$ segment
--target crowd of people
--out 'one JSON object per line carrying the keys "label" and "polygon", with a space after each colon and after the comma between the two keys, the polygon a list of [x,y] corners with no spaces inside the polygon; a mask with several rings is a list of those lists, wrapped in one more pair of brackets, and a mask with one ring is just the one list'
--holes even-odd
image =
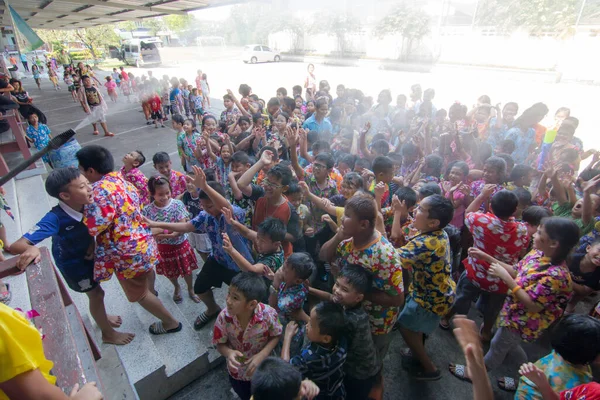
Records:
{"label": "crowd of people", "polygon": [[[55,168],[46,179],[46,191],[60,202],[33,229],[9,247],[22,269],[40,257],[36,244],[52,236],[54,260],[71,290],[88,294],[91,312],[107,344],[127,345],[135,335],[118,331],[120,317],[107,315],[101,283],[116,275],[129,302],[137,302],[159,320],[148,328],[153,335],[177,334],[183,327],[156,297],[155,274],[166,276],[173,285],[172,300],[205,304],[193,327],[200,331],[214,323],[213,343],[226,360],[231,386],[241,399],[375,399],[383,397],[383,362],[389,350],[393,331],[398,329],[406,346],[401,352],[402,366],[413,380],[434,381],[443,376],[427,351],[427,340],[436,329],[454,329],[468,364],[449,363],[450,374],[473,385],[474,399],[491,399],[493,395],[487,373],[500,367],[511,353],[522,367],[497,382],[499,389],[514,392],[517,399],[598,399],[600,388],[592,381],[591,366],[600,354],[600,303],[585,311],[576,305],[600,289],[600,154],[575,136],[580,121],[565,107],[558,109],[550,123],[544,122],[549,109],[541,102],[522,110],[516,102],[494,105],[488,95],[481,96],[472,108],[458,102],[445,109],[435,102],[435,91],[416,84],[394,101],[390,90],[382,90],[375,100],[359,90],[338,85],[334,96],[327,81],[317,83],[310,65],[308,79],[290,91],[282,87],[266,102],[245,83],[223,95],[224,110],[218,115],[211,113],[206,75],[199,71],[195,87],[174,77],[132,79],[132,74],[114,71],[105,84],[110,97],[128,93],[140,99],[147,123],[163,126],[169,118],[176,135],[179,162],[186,175],[175,170],[170,155],[162,150],[151,156],[157,174],[148,178],[138,169],[147,161],[143,152],[132,148],[123,158],[123,167],[116,171],[113,155],[104,147],[89,144],[75,153],[79,168]],[[550,336],[549,354],[531,364],[522,346]],[[474,301],[484,318],[480,327],[465,317]],[[212,289],[228,284],[226,304],[217,304]],[[82,75],[83,89],[93,87],[93,77]],[[183,295],[180,278],[186,283],[187,295]],[[45,375],[47,365],[36,365]],[[579,164],[591,157],[585,169]],[[194,282],[192,272],[201,267]],[[482,344],[490,343],[484,356]]]}

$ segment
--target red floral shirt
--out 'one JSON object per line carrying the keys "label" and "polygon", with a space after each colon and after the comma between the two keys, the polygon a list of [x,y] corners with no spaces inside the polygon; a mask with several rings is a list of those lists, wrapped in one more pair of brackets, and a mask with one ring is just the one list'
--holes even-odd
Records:
{"label": "red floral shirt", "polygon": [[146,205],[150,203],[150,197],[148,187],[148,180],[144,174],[137,168],[133,168],[128,172],[125,171],[125,167],[120,168],[120,172],[124,179],[134,185],[138,191],[140,201],[140,205]]}
{"label": "red floral shirt", "polygon": [[182,194],[187,190],[186,186],[186,182],[185,175],[182,173],[177,171],[171,170],[171,174],[169,179],[171,188],[171,192],[172,198],[176,198],[178,196]]}
{"label": "red floral shirt", "polygon": [[[475,212],[466,215],[465,224],[473,236],[473,246],[501,261],[514,266],[518,261],[521,250],[527,246],[529,242],[526,225],[511,218],[505,221],[490,213]],[[509,287],[499,278],[488,274],[489,263],[469,256],[464,261],[468,279],[483,290],[494,293],[506,293]]]}

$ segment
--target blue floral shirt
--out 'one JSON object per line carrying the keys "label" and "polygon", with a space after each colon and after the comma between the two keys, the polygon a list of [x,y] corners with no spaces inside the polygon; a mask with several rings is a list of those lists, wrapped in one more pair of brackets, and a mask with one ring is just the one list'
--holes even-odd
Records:
{"label": "blue floral shirt", "polygon": [[535,138],[535,128],[529,128],[525,133],[518,127],[514,127],[507,131],[505,138],[512,140],[515,144],[515,149],[512,156],[516,164],[526,164],[526,160],[533,151],[536,145]]}
{"label": "blue floral shirt", "polygon": [[[47,125],[38,122],[38,126],[37,130],[34,126],[30,125],[27,128],[26,134],[33,142],[34,147],[39,151],[46,147],[50,141],[51,137],[51,132]],[[45,162],[49,162],[48,155],[42,157]]]}

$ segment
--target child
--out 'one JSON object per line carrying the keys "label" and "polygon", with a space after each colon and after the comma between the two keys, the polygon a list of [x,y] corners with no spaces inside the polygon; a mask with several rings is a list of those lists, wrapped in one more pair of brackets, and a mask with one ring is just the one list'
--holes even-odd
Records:
{"label": "child", "polygon": [[[226,358],[229,375],[229,379],[234,390],[241,400],[247,400],[251,399],[251,387],[250,380],[255,371],[274,349],[278,342],[282,333],[282,327],[278,320],[276,311],[271,307],[259,301],[265,297],[266,288],[262,280],[258,275],[248,272],[243,272],[232,278],[226,301],[228,307],[221,311],[214,325],[213,342],[220,354]],[[253,332],[251,337],[246,336],[244,332]]]}
{"label": "child", "polygon": [[129,103],[131,102],[130,98],[132,90],[131,86],[131,82],[126,71],[122,71],[122,74],[120,75],[121,83],[120,87],[123,93],[127,99],[127,102]]}
{"label": "child", "polygon": [[[157,273],[165,276],[170,280],[174,287],[173,301],[177,304],[182,303],[181,288],[178,282],[178,277],[183,276],[187,286],[189,295],[194,302],[199,303],[200,299],[194,294],[192,282],[192,271],[198,268],[196,258],[186,234],[173,233],[155,229],[153,233],[157,241],[160,260],[156,269]],[[171,198],[171,192],[169,182],[165,177],[151,177],[148,182],[148,188],[154,202],[143,208],[143,215],[150,220],[161,222],[186,222],[190,216],[182,202]]]}
{"label": "child", "polygon": [[190,107],[192,107],[194,118],[200,122],[204,114],[203,103],[203,97],[197,88],[193,88],[191,92],[190,99]]}
{"label": "child", "polygon": [[414,221],[412,215],[417,204],[417,194],[411,187],[403,186],[397,190],[392,199],[392,207],[383,208],[381,212],[385,222],[386,230],[389,230],[389,234],[390,242],[397,248],[404,246],[412,235],[411,232],[415,230],[412,226]]}
{"label": "child", "polygon": [[158,335],[179,332],[183,327],[164,306],[151,289],[155,278],[153,268],[158,262],[158,251],[150,230],[144,223],[140,210],[139,198],[135,187],[125,180],[118,172],[114,171],[114,161],[110,152],[105,148],[95,145],[89,145],[79,150],[76,154],[82,174],[93,184],[93,202],[83,208],[83,222],[87,227],[90,235],[96,238],[94,274],[94,280],[98,282],[108,280],[115,273],[129,302],[136,302],[160,320],[149,327],[150,334]]}
{"label": "child", "polygon": [[224,143],[220,147],[220,156],[218,156],[213,152],[212,145],[210,145],[210,138],[208,132],[204,130],[203,134],[203,138],[207,146],[206,146],[208,155],[214,164],[218,182],[225,187],[227,192],[232,191],[229,187],[228,175],[231,170],[232,155],[234,152],[233,146],[230,140],[229,135],[225,135]]}
{"label": "child", "polygon": [[509,182],[506,186],[507,190],[512,190],[515,188],[523,188],[528,190],[532,180],[534,169],[528,165],[520,164],[516,164],[513,168],[509,176]]}
{"label": "child", "polygon": [[209,84],[207,80],[207,74],[203,73],[202,75],[202,79],[200,81],[201,88],[201,92],[203,99],[203,107],[206,111],[207,110],[211,107],[210,100],[210,88]]}
{"label": "child", "polygon": [[239,273],[239,268],[233,259],[223,249],[224,239],[222,233],[226,233],[232,244],[248,261],[253,260],[248,242],[226,222],[223,211],[224,207],[231,210],[232,217],[241,222],[244,218],[244,210],[230,204],[224,197],[224,188],[218,183],[213,181],[207,182],[205,173],[199,167],[193,167],[194,176],[189,178],[201,191],[199,195],[203,210],[191,221],[175,223],[162,223],[150,221],[149,226],[153,228],[165,229],[174,232],[188,233],[192,232],[208,234],[211,242],[212,252],[198,275],[194,285],[194,291],[206,306],[206,310],[196,319],[194,326],[195,330],[200,330],[218,316],[222,309],[216,304],[212,291],[212,287],[221,287],[223,283],[230,284],[233,277]]}
{"label": "child", "polygon": [[[593,380],[590,364],[598,360],[600,355],[600,321],[588,316],[580,315],[567,315],[560,320],[551,335],[552,352],[533,364],[548,380],[553,391],[561,392],[589,382]],[[518,389],[515,395],[515,400],[543,400],[542,392],[536,382],[531,380],[526,376],[522,376],[519,382]]]}
{"label": "child", "polygon": [[[314,235],[313,222],[313,217],[309,209],[305,203],[304,205],[304,192],[309,193],[305,182],[297,183],[294,181],[291,182],[285,195],[294,207],[298,216],[300,231],[302,235],[300,239],[293,243],[294,252],[301,252],[306,251],[306,245],[304,239],[304,235],[310,236]],[[318,202],[316,206],[321,206]]]}
{"label": "child", "polygon": [[560,182],[558,178],[558,172],[554,171],[551,179],[553,187],[553,192],[558,200],[552,204],[552,210],[555,216],[571,218],[581,230],[581,234],[585,235],[594,229],[595,223],[595,217],[600,216],[600,196],[596,194],[597,186],[600,182],[600,175],[596,176],[583,184],[583,199],[577,200],[572,184],[567,187]]}
{"label": "child", "polygon": [[[182,194],[179,198],[184,204],[192,219],[196,218],[202,210],[202,206],[200,200],[198,188],[190,181],[186,181],[186,192]],[[202,234],[194,232],[188,232],[188,239],[191,245],[200,255],[204,262],[206,262],[212,250],[211,242],[207,234]]]}
{"label": "child", "polygon": [[317,397],[320,390],[312,381],[308,380],[302,381],[302,376],[298,370],[288,363],[279,358],[269,357],[261,363],[252,377],[251,384],[251,392],[253,400],[297,400],[305,398],[311,400]]}
{"label": "child", "polygon": [[186,82],[182,79],[181,89],[183,101],[185,116],[189,118],[190,112],[190,104],[189,100],[190,92],[188,89]]}
{"label": "child", "polygon": [[50,80],[54,86],[55,90],[57,90],[57,91],[61,89],[59,85],[58,84],[58,77],[55,69],[51,67],[50,62],[48,65],[48,75]]}
{"label": "child", "polygon": [[119,88],[120,86],[121,81],[120,77],[119,79],[120,75],[117,71],[117,68],[113,68],[113,73],[112,71],[111,76],[113,80],[117,85]]}
{"label": "child", "polygon": [[[502,158],[496,157],[490,157],[484,162],[482,179],[471,182],[471,191],[470,196],[474,199],[480,195],[485,185],[494,185],[493,192],[491,193],[490,198],[496,193],[503,189],[502,184],[504,180],[506,169],[506,163]],[[482,203],[479,211],[488,211],[490,206],[486,203]]]}
{"label": "child", "polygon": [[92,82],[90,77],[86,75],[82,79],[83,87],[80,93],[80,101],[83,108],[86,113],[91,115],[93,130],[94,128],[93,135],[99,135],[99,132],[97,128],[97,123],[100,123],[105,133],[105,137],[111,137],[115,135],[109,131],[106,124],[106,118],[105,114],[107,107],[102,95],[96,87],[92,86]]}
{"label": "child", "polygon": [[76,90],[72,76],[66,71],[65,72],[63,78],[63,80],[67,86],[67,88],[71,95],[73,100],[73,102],[77,102],[77,97]]}
{"label": "child", "polygon": [[34,79],[39,90],[41,90],[41,74],[38,66],[34,64],[35,65],[32,65],[31,71]]}
{"label": "child", "polygon": [[163,122],[168,120],[168,116],[171,112],[171,108],[170,93],[169,89],[168,82],[164,82],[161,93],[161,102],[163,109],[163,113],[164,117]]}
{"label": "child", "polygon": [[[26,131],[26,139],[33,144],[34,147],[39,151],[45,148],[49,143],[52,138],[50,130],[47,125],[40,123],[38,115],[35,113],[33,113],[28,116],[28,122],[29,124]],[[50,154],[45,154],[42,158],[44,162],[48,163],[52,166],[50,158]]]}
{"label": "child", "polygon": [[241,208],[246,210],[246,217],[244,223],[247,226],[252,226],[252,221],[255,202],[244,195],[239,188],[237,181],[239,177],[249,169],[254,162],[254,158],[251,158],[245,151],[236,151],[232,156],[231,171],[228,177],[229,181],[229,185],[232,191],[232,203]]}
{"label": "child", "polygon": [[309,293],[317,296],[323,300],[332,301],[343,306],[345,310],[348,345],[347,359],[344,368],[345,375],[344,380],[347,400],[363,400],[369,398],[369,394],[377,379],[377,375],[382,368],[377,358],[377,353],[372,338],[369,317],[362,307],[363,299],[371,292],[372,284],[372,274],[362,266],[349,264],[343,268],[337,278],[331,294],[329,293],[309,288]]}
{"label": "child", "polygon": [[420,233],[403,247],[397,250],[399,261],[403,267],[410,268],[414,278],[404,307],[399,317],[398,322],[402,336],[410,351],[402,352],[403,357],[418,360],[420,368],[411,365],[409,373],[413,379],[426,381],[437,380],[441,378],[441,373],[432,362],[425,350],[424,341],[425,335],[431,335],[445,314],[449,311],[455,297],[455,284],[451,277],[451,259],[450,248],[447,235],[443,229],[452,221],[453,208],[452,203],[441,195],[432,195],[423,200],[418,206],[414,219],[414,226]]}
{"label": "child", "polygon": [[572,255],[568,263],[573,283],[573,287],[574,295],[567,307],[566,312],[574,312],[576,305],[580,301],[594,292],[600,290],[600,240],[596,240],[585,248],[585,253],[581,253]]}
{"label": "child", "polygon": [[162,128],[165,128],[164,122],[167,118],[163,118],[162,109],[162,104],[161,99],[155,91],[149,99],[148,98],[148,103],[150,107],[150,115],[153,122],[156,128],[158,128],[158,124],[159,122]]}
{"label": "child", "polygon": [[119,171],[125,180],[134,185],[138,191],[140,203],[143,206],[150,204],[150,197],[148,189],[148,180],[144,174],[139,169],[145,162],[145,155],[139,150],[135,150],[125,155],[122,160],[124,165]]}
{"label": "child", "polygon": [[112,101],[116,103],[117,101],[118,94],[117,93],[117,86],[115,82],[113,81],[111,76],[105,76],[106,82],[104,85],[106,87],[108,95],[111,99]]}
{"label": "child", "polygon": [[184,171],[191,171],[193,166],[199,166],[200,164],[197,158],[198,147],[198,143],[201,137],[199,133],[196,129],[195,121],[191,119],[185,119],[180,113],[172,116],[172,127],[177,133],[177,147],[181,162]]}
{"label": "child", "polygon": [[94,279],[94,263],[93,258],[94,240],[88,233],[87,227],[82,223],[81,218],[84,206],[92,203],[92,189],[87,180],[77,168],[62,168],[51,171],[46,180],[45,185],[46,190],[49,195],[58,199],[60,204],[51,209],[36,225],[33,229],[10,246],[11,253],[21,254],[16,266],[23,271],[32,262],[39,260],[40,252],[35,245],[52,236],[52,253],[57,266],[68,286],[73,290],[80,293],[84,293],[88,296],[90,313],[101,330],[103,343],[125,345],[133,340],[134,334],[115,331],[114,328],[119,327],[122,321],[120,317],[107,315],[104,303],[104,292],[100,286]]}
{"label": "child", "polygon": [[346,203],[342,225],[333,238],[322,245],[319,255],[320,260],[326,262],[336,262],[338,268],[351,264],[359,264],[373,273],[373,289],[377,290],[378,298],[364,299],[363,305],[370,318],[372,335],[377,351],[378,361],[382,363],[391,342],[391,332],[399,312],[399,308],[404,302],[402,271],[402,265],[397,253],[389,241],[375,229],[375,223],[377,216],[377,205],[372,197],[355,195]]}
{"label": "child", "polygon": [[273,280],[276,272],[281,268],[284,263],[284,256],[281,244],[285,237],[286,232],[285,227],[281,221],[272,217],[265,219],[258,227],[258,232],[252,231],[244,225],[233,219],[229,212],[224,213],[227,223],[233,226],[237,230],[254,243],[256,250],[258,254],[256,263],[253,264],[244,258],[244,256],[232,246],[228,236],[224,233],[223,242],[223,248],[231,257],[236,263],[241,270],[252,272],[264,276],[271,281]]}
{"label": "child", "polygon": [[518,206],[518,200],[515,194],[507,190],[503,190],[493,195],[491,202],[492,213],[486,213],[478,212],[482,203],[487,202],[494,189],[494,185],[486,185],[480,195],[471,203],[466,212],[465,225],[473,237],[473,248],[469,250],[469,256],[464,262],[465,269],[458,281],[456,302],[440,324],[443,329],[447,329],[449,320],[456,314],[467,315],[471,303],[478,295],[481,299],[483,319],[480,335],[483,341],[490,341],[492,329],[506,297],[507,287],[504,283],[489,272],[492,257],[513,266],[519,260],[522,248],[529,244],[529,238],[526,225],[521,222],[517,222],[513,216]]}
{"label": "child", "polygon": [[306,327],[308,343],[302,350],[300,355],[290,357],[289,349],[298,328],[296,322],[290,322],[286,328],[281,356],[283,360],[288,361],[300,371],[305,379],[309,379],[319,386],[320,391],[319,398],[328,399],[345,399],[346,392],[343,381],[343,368],[347,354],[346,350],[347,342],[343,335],[345,322],[344,310],[341,305],[330,302],[321,302],[311,310],[310,317]]}
{"label": "child", "polygon": [[468,179],[469,169],[468,164],[462,161],[458,161],[451,164],[447,174],[445,174],[446,180],[443,181],[441,186],[444,196],[452,202],[454,209],[454,215],[451,224],[460,230],[464,227],[465,208],[470,204],[470,189],[467,183]]}
{"label": "child", "polygon": [[[511,291],[512,296],[507,296],[498,320],[498,327],[485,358],[485,365],[488,371],[498,368],[504,361],[509,352],[518,357],[517,360],[523,363],[527,361],[527,357],[521,346],[521,342],[534,342],[557,320],[562,316],[564,308],[572,295],[571,277],[564,261],[578,240],[579,230],[576,224],[569,219],[558,217],[551,217],[543,220],[534,237],[534,249],[514,267],[489,256],[482,252],[477,253],[477,257],[483,256],[490,264],[490,273],[502,280]],[[462,365],[450,364],[450,372],[460,379],[466,380],[470,378]],[[502,390],[516,390],[513,378],[502,378],[497,381]]]}
{"label": "child", "polygon": [[157,152],[153,157],[153,164],[158,173],[168,179],[170,184],[172,196],[174,198],[178,197],[186,191],[186,180],[185,175],[178,171],[171,170],[172,164],[169,155],[165,152]]}
{"label": "child", "polygon": [[545,375],[543,371],[531,363],[527,363],[520,366],[519,373],[533,382],[539,390],[542,395],[543,400],[596,400],[600,399],[600,384],[593,382],[577,386],[571,389],[568,389],[560,393],[555,392],[552,388],[548,379]]}
{"label": "child", "polygon": [[381,208],[388,207],[391,205],[391,194],[389,185],[394,177],[394,168],[392,160],[386,156],[377,156],[373,162],[372,167],[373,173],[375,177],[369,188],[370,192],[374,193],[376,185],[380,184],[380,182],[384,184],[385,189],[381,198],[380,201]]}
{"label": "child", "polygon": [[294,253],[288,257],[279,273],[276,273],[272,284],[269,289],[270,293],[269,303],[277,309],[281,323],[284,327],[292,321],[296,322],[298,328],[289,345],[288,352],[292,356],[299,354],[303,341],[305,324],[309,319],[303,309],[309,289],[305,282],[312,275],[316,268],[310,256],[306,253]]}

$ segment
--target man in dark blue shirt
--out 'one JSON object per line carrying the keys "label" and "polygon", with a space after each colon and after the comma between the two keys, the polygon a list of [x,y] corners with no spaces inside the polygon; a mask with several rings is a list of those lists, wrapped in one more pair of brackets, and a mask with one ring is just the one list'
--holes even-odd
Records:
{"label": "man in dark blue shirt", "polygon": [[102,331],[102,340],[106,343],[121,345],[127,344],[133,340],[134,334],[118,332],[114,328],[120,326],[122,322],[120,317],[107,315],[104,303],[104,292],[98,283],[93,280],[94,266],[94,238],[89,235],[87,227],[82,222],[83,217],[82,212],[84,205],[89,204],[93,201],[91,186],[85,177],[75,168],[54,169],[49,175],[44,186],[49,195],[58,199],[60,203],[51,209],[32,229],[10,247],[11,253],[22,254],[16,266],[23,270],[32,262],[39,262],[40,252],[35,245],[48,238],[52,238],[52,252],[55,262],[65,281],[70,288],[76,292],[85,293],[89,299],[90,313]]}

